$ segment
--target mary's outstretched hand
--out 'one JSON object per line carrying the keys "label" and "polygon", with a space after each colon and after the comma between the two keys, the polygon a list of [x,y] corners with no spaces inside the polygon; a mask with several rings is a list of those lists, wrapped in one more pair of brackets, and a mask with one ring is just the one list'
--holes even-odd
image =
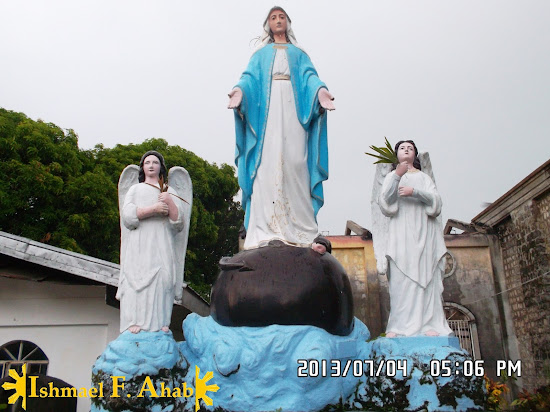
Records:
{"label": "mary's outstretched hand", "polygon": [[228,109],[235,109],[239,107],[241,103],[242,99],[242,92],[240,88],[234,88],[228,95],[230,99],[228,105]]}
{"label": "mary's outstretched hand", "polygon": [[322,107],[327,110],[335,110],[335,107],[333,102],[334,98],[330,92],[326,89],[325,88],[321,88],[318,93],[319,102]]}

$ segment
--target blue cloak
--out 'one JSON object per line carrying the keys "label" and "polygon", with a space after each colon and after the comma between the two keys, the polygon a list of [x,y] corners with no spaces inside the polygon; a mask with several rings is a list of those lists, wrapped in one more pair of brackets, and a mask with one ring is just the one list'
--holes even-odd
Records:
{"label": "blue cloak", "polygon": [[321,109],[318,99],[318,90],[326,86],[319,78],[315,69],[307,54],[292,44],[283,45],[270,43],[253,54],[246,69],[237,85],[243,91],[243,98],[239,110],[235,110],[236,145],[235,162],[238,168],[238,179],[242,192],[242,205],[245,210],[245,227],[248,228],[251,198],[255,176],[261,161],[262,151],[269,109],[272,77],[272,69],[277,47],[286,47],[298,120],[307,132],[308,144],[308,166],[310,178],[310,192],[315,218],[324,201],[322,183],[328,177],[327,113]]}

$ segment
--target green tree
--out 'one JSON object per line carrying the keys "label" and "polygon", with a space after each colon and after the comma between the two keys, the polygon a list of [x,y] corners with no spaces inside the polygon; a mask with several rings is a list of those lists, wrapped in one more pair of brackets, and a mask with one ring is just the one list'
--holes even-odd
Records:
{"label": "green tree", "polygon": [[[4,231],[61,247],[72,251],[89,254],[102,259],[113,260],[116,256],[116,237],[110,227],[118,225],[116,188],[105,173],[95,173],[94,159],[78,149],[78,139],[73,130],[64,131],[53,124],[29,119],[23,114],[0,109],[0,160],[2,164],[0,171],[0,203],[2,207],[0,218],[0,229]],[[91,222],[101,222],[97,226]]]}
{"label": "green tree", "polygon": [[198,292],[207,297],[218,270],[217,263],[222,256],[235,253],[237,248],[238,230],[243,218],[243,210],[232,200],[239,188],[233,167],[225,164],[217,166],[178,146],[170,146],[164,139],[149,139],[140,144],[120,145],[110,149],[99,145],[92,150],[79,150],[77,134],[72,130],[65,131],[53,124],[29,119],[25,115],[0,108],[0,206],[0,230],[118,263],[119,259],[120,235],[117,186],[120,173],[129,164],[137,164],[146,150],[157,150],[164,155],[168,168],[177,165],[184,166],[190,174],[193,184],[194,194],[185,278]]}

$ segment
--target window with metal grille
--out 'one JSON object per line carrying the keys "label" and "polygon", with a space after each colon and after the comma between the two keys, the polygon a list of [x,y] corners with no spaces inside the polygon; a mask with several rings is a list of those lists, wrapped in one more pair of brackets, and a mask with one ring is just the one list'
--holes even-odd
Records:
{"label": "window with metal grille", "polygon": [[446,318],[450,327],[453,331],[455,335],[459,340],[461,348],[462,348],[469,352],[473,359],[481,359],[477,329],[475,318],[472,313],[466,308],[455,303],[445,302],[444,307]]}
{"label": "window with metal grille", "polygon": [[49,361],[44,352],[35,344],[29,341],[19,340],[15,340],[0,346],[0,378],[8,376],[10,368],[21,374],[23,364],[27,363],[27,375],[40,374],[46,375]]}

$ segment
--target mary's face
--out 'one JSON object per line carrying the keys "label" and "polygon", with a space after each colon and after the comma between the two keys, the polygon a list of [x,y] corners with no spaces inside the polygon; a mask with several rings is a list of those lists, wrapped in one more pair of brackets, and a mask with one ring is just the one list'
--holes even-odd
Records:
{"label": "mary's face", "polygon": [[415,151],[414,147],[411,143],[405,142],[404,142],[399,145],[397,152],[397,156],[398,160],[400,163],[406,161],[410,164],[412,165],[414,161],[415,155]]}
{"label": "mary's face", "polygon": [[270,15],[268,19],[270,29],[274,35],[285,34],[287,29],[287,18],[285,13],[281,10],[274,10]]}
{"label": "mary's face", "polygon": [[146,177],[151,178],[158,179],[159,177],[160,172],[161,168],[160,161],[155,155],[149,155],[144,159],[143,166],[144,173]]}

